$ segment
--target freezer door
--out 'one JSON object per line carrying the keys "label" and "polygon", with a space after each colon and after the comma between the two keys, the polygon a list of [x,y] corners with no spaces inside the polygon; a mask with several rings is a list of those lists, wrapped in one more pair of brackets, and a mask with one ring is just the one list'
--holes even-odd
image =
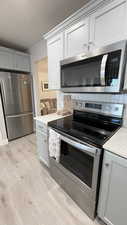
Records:
{"label": "freezer door", "polygon": [[5,115],[22,114],[20,113],[28,112],[32,112],[32,106],[31,87],[31,80],[30,75],[18,74],[5,73],[5,75],[3,79],[1,81],[2,94],[4,105]]}
{"label": "freezer door", "polygon": [[6,119],[6,123],[8,135],[8,140],[12,140],[17,138],[20,137],[24,136],[33,132],[33,114],[31,113],[27,113],[29,114],[23,114],[12,116],[7,116]]}

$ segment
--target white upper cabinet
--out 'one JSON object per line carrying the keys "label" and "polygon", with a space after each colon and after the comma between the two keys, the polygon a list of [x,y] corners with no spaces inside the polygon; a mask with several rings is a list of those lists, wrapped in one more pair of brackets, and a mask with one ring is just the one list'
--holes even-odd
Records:
{"label": "white upper cabinet", "polygon": [[127,223],[127,159],[125,159],[107,151],[105,151],[104,158],[102,175],[101,182],[100,196],[99,199],[98,216],[108,225],[126,225]]}
{"label": "white upper cabinet", "polygon": [[90,38],[89,43],[91,47],[91,51],[93,48],[97,48],[101,46],[107,45],[111,43],[116,42],[120,40],[126,39],[127,35],[126,36],[127,30],[127,1],[125,0],[115,0],[115,1],[98,10],[94,13],[91,15],[90,24]]}
{"label": "white upper cabinet", "polygon": [[87,18],[83,20],[65,30],[65,58],[67,57],[76,56],[78,54],[88,51],[88,47],[89,31],[89,18]]}
{"label": "white upper cabinet", "polygon": [[57,90],[60,89],[60,60],[64,59],[63,58],[63,33],[61,33],[52,38],[48,40],[47,44],[48,56],[48,75],[49,89]]}
{"label": "white upper cabinet", "polygon": [[9,51],[10,50],[5,50],[5,48],[1,47],[0,48],[0,68],[3,69],[11,69],[12,70],[14,66],[14,63],[13,52]]}
{"label": "white upper cabinet", "polygon": [[15,59],[15,62],[14,69],[19,71],[30,72],[30,56],[29,55],[18,52],[15,52],[15,57],[14,55]]}
{"label": "white upper cabinet", "polygon": [[[85,18],[85,14],[87,9],[85,7],[84,15],[78,17],[78,15],[72,15],[72,18],[70,18],[70,21],[65,21],[55,29],[55,28],[44,37],[49,40],[47,41],[48,57],[48,71],[49,85],[49,89],[60,89],[60,60],[64,58],[72,57],[82,53],[87,53],[89,51],[124,39],[127,39],[127,0],[112,0],[108,4],[106,0],[102,7],[98,7],[98,5],[93,4],[93,7],[89,13],[89,16]],[[74,24],[74,17],[77,21],[77,16],[80,21]],[[57,33],[62,31],[63,32],[59,34]]]}
{"label": "white upper cabinet", "polygon": [[4,69],[13,70],[19,71],[30,72],[30,55],[10,49],[4,47],[0,47],[0,69]]}

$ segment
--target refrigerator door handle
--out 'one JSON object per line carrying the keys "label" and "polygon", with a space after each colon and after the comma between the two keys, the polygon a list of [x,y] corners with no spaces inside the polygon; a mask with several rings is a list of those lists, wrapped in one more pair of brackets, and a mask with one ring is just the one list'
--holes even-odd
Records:
{"label": "refrigerator door handle", "polygon": [[13,118],[16,117],[14,118],[24,116],[33,115],[33,113],[31,112],[27,113],[25,113],[13,115],[9,115],[5,117],[9,118]]}

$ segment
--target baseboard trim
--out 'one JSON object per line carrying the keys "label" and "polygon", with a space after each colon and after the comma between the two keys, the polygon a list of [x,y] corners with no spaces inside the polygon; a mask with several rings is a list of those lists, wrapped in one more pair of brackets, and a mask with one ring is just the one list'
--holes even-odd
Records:
{"label": "baseboard trim", "polygon": [[8,143],[8,139],[4,139],[0,141],[0,146],[7,145]]}

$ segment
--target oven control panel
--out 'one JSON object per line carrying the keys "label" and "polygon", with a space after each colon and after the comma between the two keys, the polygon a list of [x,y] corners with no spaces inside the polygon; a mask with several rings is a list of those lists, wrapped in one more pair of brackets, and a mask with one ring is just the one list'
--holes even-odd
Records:
{"label": "oven control panel", "polygon": [[110,116],[114,116],[122,118],[123,114],[124,105],[122,104],[107,103],[101,102],[90,102],[80,101],[76,103],[75,108],[76,109],[88,111],[93,112],[104,114]]}

